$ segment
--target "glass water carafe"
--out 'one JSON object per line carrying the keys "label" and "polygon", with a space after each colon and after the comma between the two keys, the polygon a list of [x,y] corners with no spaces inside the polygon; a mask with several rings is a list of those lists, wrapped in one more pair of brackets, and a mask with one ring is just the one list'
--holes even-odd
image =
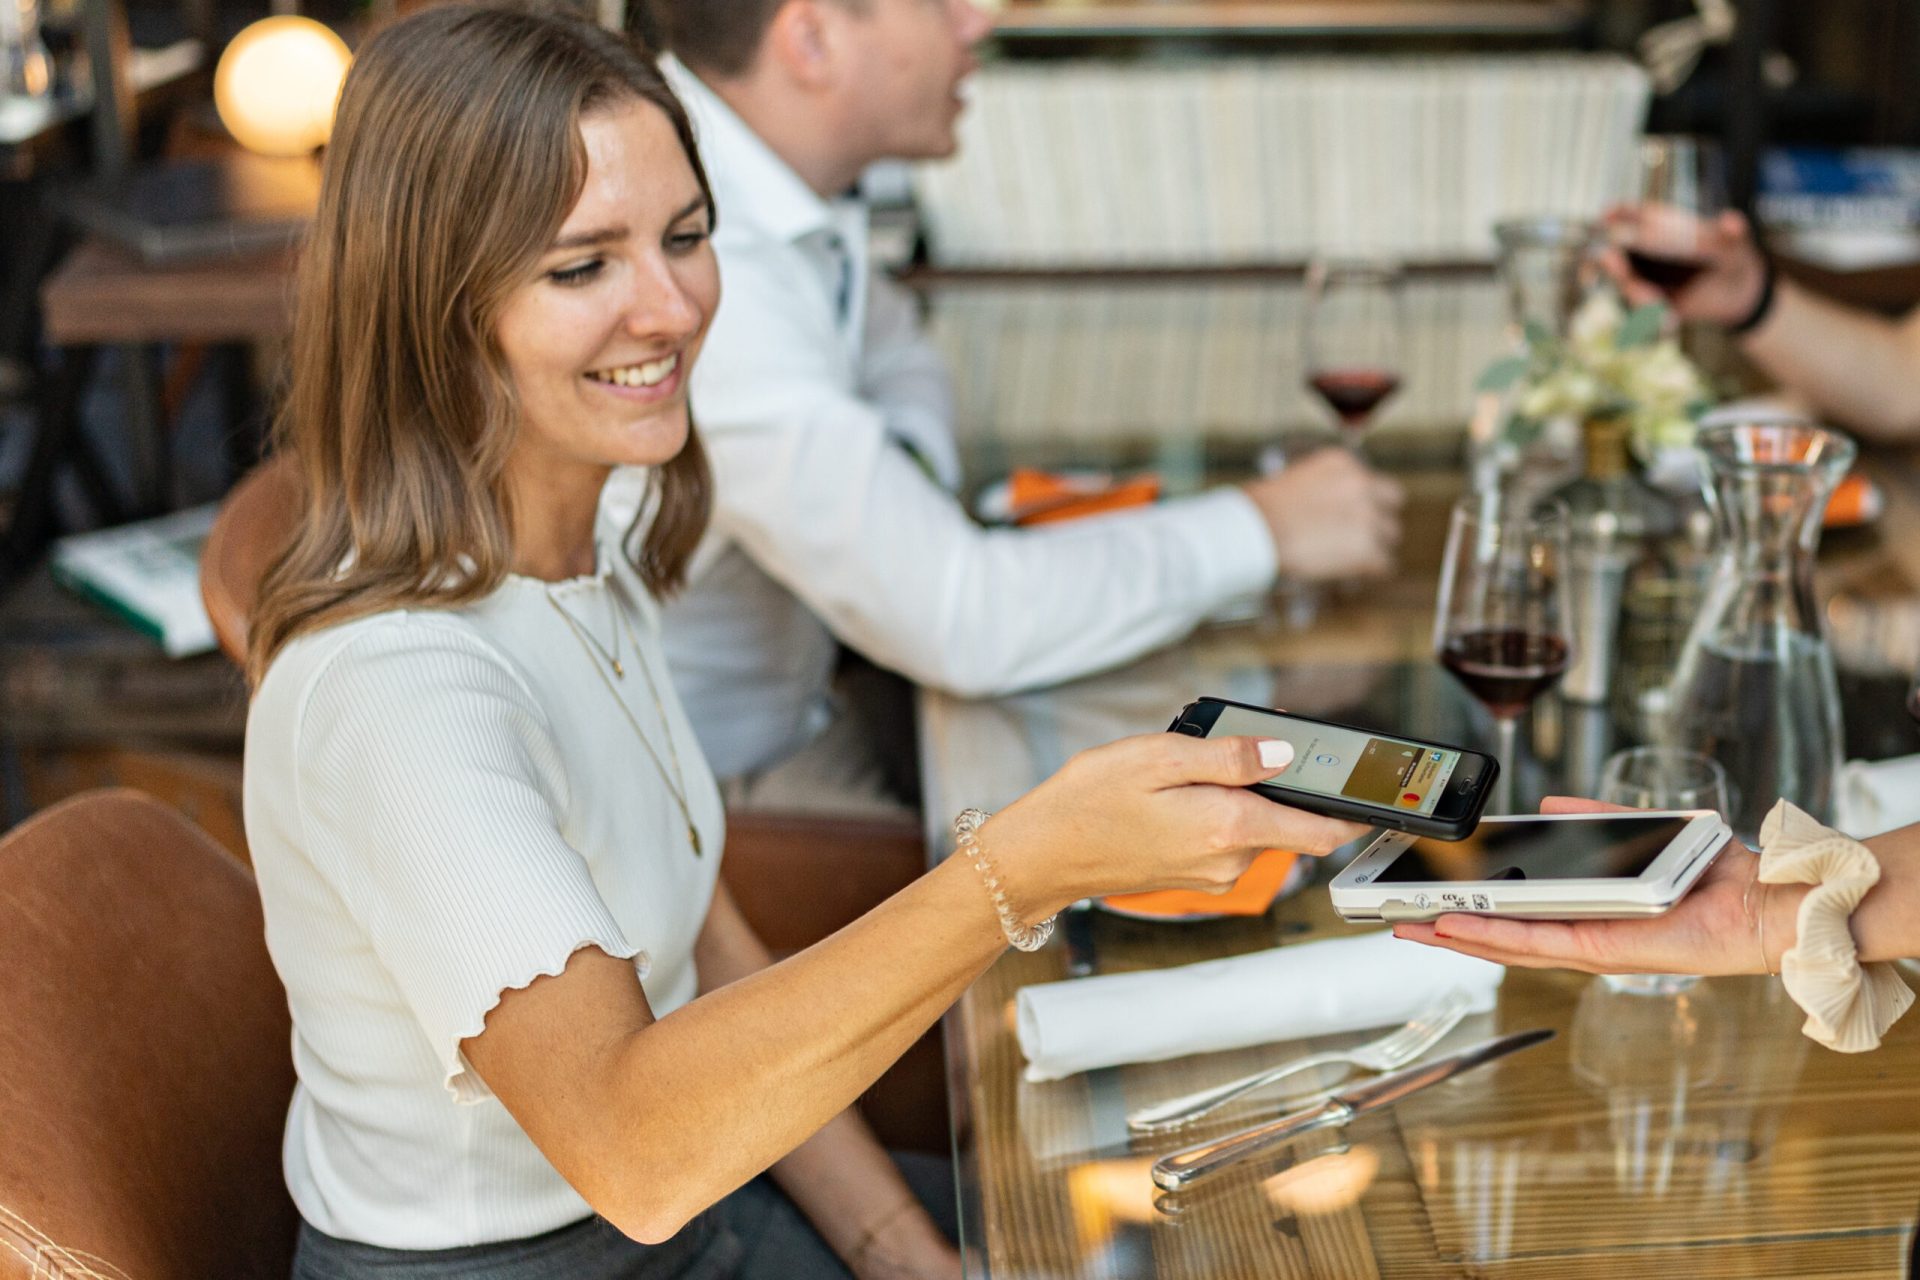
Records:
{"label": "glass water carafe", "polygon": [[1582,272],[1597,233],[1591,222],[1559,217],[1531,217],[1506,220],[1495,224],[1499,273],[1507,295],[1509,315],[1516,337],[1531,326],[1563,338],[1584,291]]}
{"label": "glass water carafe", "polygon": [[1847,436],[1809,423],[1723,424],[1702,430],[1697,440],[1707,468],[1705,490],[1716,519],[1720,543],[1704,600],[1679,657],[1669,692],[1667,740],[1716,758],[1728,774],[1733,812],[1727,816],[1737,836],[1754,843],[1762,818],[1783,797],[1825,822],[1832,819],[1833,786],[1842,751],[1841,713],[1834,665],[1813,591],[1814,558],[1827,501],[1856,454]]}

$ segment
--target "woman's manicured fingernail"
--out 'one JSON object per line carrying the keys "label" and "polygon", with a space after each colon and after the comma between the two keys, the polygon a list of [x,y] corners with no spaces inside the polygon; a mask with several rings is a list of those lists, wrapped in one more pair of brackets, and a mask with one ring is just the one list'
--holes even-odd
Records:
{"label": "woman's manicured fingernail", "polygon": [[1270,739],[1259,742],[1258,752],[1262,766],[1277,773],[1288,767],[1294,761],[1295,751],[1291,743],[1284,740]]}

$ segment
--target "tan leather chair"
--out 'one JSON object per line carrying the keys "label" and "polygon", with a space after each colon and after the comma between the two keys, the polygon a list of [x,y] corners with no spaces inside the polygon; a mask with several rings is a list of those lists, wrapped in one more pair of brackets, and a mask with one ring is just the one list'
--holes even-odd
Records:
{"label": "tan leather chair", "polygon": [[280,1171],[281,1136],[293,1082],[286,997],[267,956],[257,892],[248,871],[173,811],[136,792],[100,790],[42,812],[0,840],[0,1280],[105,1276],[125,1280],[286,1277],[298,1222]]}
{"label": "tan leather chair", "polygon": [[266,569],[291,540],[299,507],[298,479],[290,457],[269,458],[242,478],[222,504],[201,555],[201,587],[203,599],[221,649],[235,664],[244,667],[250,616]]}

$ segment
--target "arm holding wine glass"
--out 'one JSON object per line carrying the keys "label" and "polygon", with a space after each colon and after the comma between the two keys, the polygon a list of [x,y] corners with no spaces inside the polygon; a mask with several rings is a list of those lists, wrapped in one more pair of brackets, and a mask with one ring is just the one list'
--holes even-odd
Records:
{"label": "arm holding wine glass", "polygon": [[[1682,973],[1708,975],[1779,973],[1782,955],[1796,945],[1799,907],[1810,888],[1798,884],[1754,885],[1756,855],[1732,840],[1693,889],[1675,908],[1655,918],[1565,922],[1531,921],[1452,913],[1428,922],[1395,925],[1397,936],[1518,967],[1570,969],[1594,973]],[[1865,840],[1881,866],[1881,878],[1852,914],[1851,927],[1863,963],[1920,956],[1920,824]],[[1598,812],[1618,807],[1554,796],[1541,805],[1545,813]]]}
{"label": "arm holding wine glass", "polygon": [[[1740,329],[1743,352],[1771,377],[1810,403],[1815,412],[1870,438],[1886,441],[1920,441],[1920,308],[1898,318],[1882,316],[1828,300],[1784,277],[1774,276],[1768,299],[1769,265],[1745,216],[1732,210],[1704,219],[1666,205],[1640,204],[1611,209],[1605,218],[1612,240],[1601,261],[1631,304],[1666,301],[1682,319]],[[1667,275],[1660,264],[1682,260],[1690,269],[1683,280]]]}

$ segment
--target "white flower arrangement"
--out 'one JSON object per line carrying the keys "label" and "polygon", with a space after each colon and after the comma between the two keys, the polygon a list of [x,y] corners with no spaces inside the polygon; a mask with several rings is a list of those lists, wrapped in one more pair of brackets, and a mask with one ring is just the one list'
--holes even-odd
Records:
{"label": "white flower arrangement", "polygon": [[1531,442],[1549,422],[1559,419],[1621,418],[1627,423],[1632,450],[1645,462],[1664,450],[1691,445],[1698,418],[1713,404],[1709,383],[1665,329],[1666,307],[1657,303],[1626,311],[1613,293],[1603,290],[1592,293],[1574,314],[1564,340],[1537,325],[1527,327],[1524,352],[1496,360],[1481,377],[1478,389],[1508,394],[1507,434],[1518,443]]}

